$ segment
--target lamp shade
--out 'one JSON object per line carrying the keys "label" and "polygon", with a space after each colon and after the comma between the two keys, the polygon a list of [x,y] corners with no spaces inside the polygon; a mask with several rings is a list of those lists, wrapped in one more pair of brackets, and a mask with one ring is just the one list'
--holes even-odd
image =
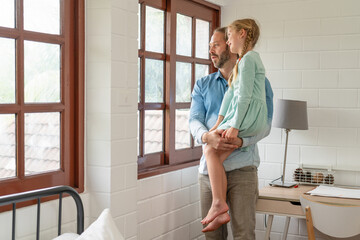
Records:
{"label": "lamp shade", "polygon": [[274,113],[274,117],[272,125],[275,127],[279,128],[301,130],[308,130],[307,105],[307,101],[302,101],[282,99],[278,99],[275,104]]}

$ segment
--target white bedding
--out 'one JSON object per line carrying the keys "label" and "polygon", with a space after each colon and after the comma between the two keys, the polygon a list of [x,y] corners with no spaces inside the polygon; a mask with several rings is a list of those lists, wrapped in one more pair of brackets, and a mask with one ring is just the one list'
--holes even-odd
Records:
{"label": "white bedding", "polygon": [[65,233],[53,239],[54,240],[74,240],[79,237],[79,235],[74,233]]}

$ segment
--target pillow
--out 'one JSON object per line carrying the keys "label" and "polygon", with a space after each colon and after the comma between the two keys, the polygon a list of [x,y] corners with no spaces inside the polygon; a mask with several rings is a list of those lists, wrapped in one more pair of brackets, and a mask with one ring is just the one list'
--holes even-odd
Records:
{"label": "pillow", "polygon": [[124,240],[123,236],[121,234],[117,228],[115,223],[111,216],[110,211],[109,209],[104,209],[103,211],[96,221],[91,224],[76,240]]}
{"label": "pillow", "polygon": [[63,234],[62,234],[59,236],[53,239],[54,240],[74,240],[79,237],[79,235],[74,233],[65,233]]}

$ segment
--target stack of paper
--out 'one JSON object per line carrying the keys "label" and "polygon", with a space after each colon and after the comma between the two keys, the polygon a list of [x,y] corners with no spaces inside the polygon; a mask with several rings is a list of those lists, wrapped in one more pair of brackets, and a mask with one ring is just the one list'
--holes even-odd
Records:
{"label": "stack of paper", "polygon": [[315,189],[308,192],[307,193],[311,195],[323,196],[330,197],[349,198],[351,198],[360,199],[360,189],[341,188],[337,187],[325,186],[321,185],[316,188]]}

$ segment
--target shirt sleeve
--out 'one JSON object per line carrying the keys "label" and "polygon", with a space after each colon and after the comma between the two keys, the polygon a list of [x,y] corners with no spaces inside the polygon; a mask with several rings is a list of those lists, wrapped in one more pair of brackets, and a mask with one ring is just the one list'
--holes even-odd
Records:
{"label": "shirt sleeve", "polygon": [[234,118],[229,122],[231,127],[238,129],[240,126],[245,116],[249,106],[253,92],[254,85],[255,79],[255,61],[251,57],[245,56],[238,66],[238,74],[233,84],[235,89],[239,89],[238,96],[236,96],[237,92],[234,91],[234,95],[237,99],[235,110]]}
{"label": "shirt sleeve", "polygon": [[258,142],[262,139],[269,135],[271,129],[273,114],[273,93],[271,85],[268,79],[266,77],[265,79],[265,85],[266,97],[266,101],[268,113],[268,120],[266,128],[258,134],[254,136],[250,137],[245,137],[241,139],[243,139],[243,143],[242,147],[246,147],[257,143]]}
{"label": "shirt sleeve", "polygon": [[190,110],[190,114],[189,123],[190,131],[192,135],[195,139],[198,144],[204,144],[201,139],[203,134],[209,131],[205,124],[206,108],[205,110],[204,99],[202,94],[201,85],[201,81],[197,80],[194,86],[194,88],[192,94],[192,98]]}

